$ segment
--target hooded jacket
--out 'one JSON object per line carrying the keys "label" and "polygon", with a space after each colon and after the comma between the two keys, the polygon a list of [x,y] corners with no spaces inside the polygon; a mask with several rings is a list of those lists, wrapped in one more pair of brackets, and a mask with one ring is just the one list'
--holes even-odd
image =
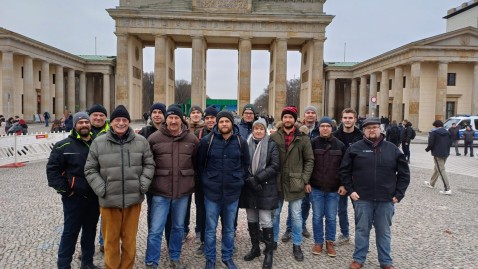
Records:
{"label": "hooded jacket", "polygon": [[111,128],[105,135],[98,136],[92,143],[85,167],[85,173],[87,181],[99,198],[100,207],[111,208],[127,208],[132,205],[142,203],[144,196],[149,187],[154,174],[154,169],[155,165],[148,141],[141,135],[136,134],[130,127],[126,134],[120,140],[116,135]]}
{"label": "hooded jacket", "polygon": [[227,204],[238,200],[248,172],[248,168],[250,164],[250,159],[248,147],[246,139],[239,135],[239,128],[233,123],[233,134],[225,141],[216,124],[211,133],[201,139],[198,149],[197,158],[197,164],[199,176],[203,187],[204,194],[210,200],[216,203]]}
{"label": "hooded jacket", "polygon": [[452,139],[449,133],[445,128],[441,127],[433,130],[429,133],[428,141],[428,145],[426,149],[425,149],[427,152],[431,150],[431,152],[432,156],[437,157],[445,158],[449,156],[450,152],[450,148],[452,145]]}
{"label": "hooded jacket", "polygon": [[297,123],[293,139],[286,152],[285,147],[284,132],[281,121],[276,125],[279,129],[271,135],[271,139],[275,141],[279,147],[280,157],[280,170],[277,179],[278,190],[286,201],[290,201],[305,198],[305,185],[309,184],[309,182],[314,166],[314,157],[312,147],[308,133],[308,128],[305,126],[299,127]]}
{"label": "hooded jacket", "polygon": [[190,133],[186,125],[182,123],[182,130],[180,136],[172,136],[166,124],[164,122],[160,127],[159,131],[150,135],[148,141],[154,157],[155,165],[155,173],[149,189],[149,193],[166,197],[172,199],[177,199],[194,192],[195,158],[198,144],[198,140],[194,134]]}
{"label": "hooded jacket", "polygon": [[342,161],[340,168],[340,176],[348,194],[355,192],[359,195],[361,200],[384,202],[391,202],[394,196],[400,201],[405,196],[405,192],[410,182],[410,173],[408,164],[403,153],[394,144],[382,139],[375,148],[370,141],[363,139],[351,145],[347,150]]}

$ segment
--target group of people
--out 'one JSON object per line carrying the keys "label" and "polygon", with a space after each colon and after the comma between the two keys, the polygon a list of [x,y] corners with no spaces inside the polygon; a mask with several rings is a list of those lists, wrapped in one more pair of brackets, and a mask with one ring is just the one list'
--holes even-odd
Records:
{"label": "group of people", "polygon": [[[356,127],[357,113],[349,107],[342,112],[342,123],[336,131],[332,132],[333,122],[328,116],[317,120],[318,110],[312,105],[305,109],[303,122],[298,122],[298,109],[293,106],[283,108],[277,130],[269,136],[267,120],[258,117],[254,105],[248,104],[242,108],[242,119],[235,125],[234,115],[228,111],[220,111],[214,106],[207,107],[191,106],[187,121],[180,106],[155,103],[150,108],[150,123],[136,134],[130,126],[131,118],[126,108],[120,104],[111,114],[108,125],[106,109],[100,105],[93,106],[88,113],[80,112],[73,115],[73,128],[69,137],[55,144],[46,167],[48,182],[63,198],[64,226],[58,253],[57,268],[69,268],[81,229],[81,269],[99,268],[93,264],[94,244],[97,223],[101,214],[100,237],[104,240],[105,268],[133,268],[136,254],[136,239],[142,202],[146,195],[148,236],[144,261],[146,268],[159,268],[163,231],[167,240],[170,268],[187,268],[181,261],[182,241],[189,230],[190,209],[193,192],[196,206],[196,236],[200,244],[195,254],[205,256],[205,269],[211,269],[216,267],[216,232],[220,218],[222,229],[221,260],[227,268],[237,268],[233,260],[235,235],[239,207],[246,210],[251,249],[244,257],[247,262],[264,255],[263,268],[273,268],[273,256],[279,241],[280,216],[284,202],[288,204],[286,229],[282,242],[292,241],[292,255],[296,261],[303,261],[302,236],[310,236],[305,226],[311,207],[314,245],[310,252],[319,256],[324,250],[330,258],[338,255],[333,244],[347,242],[350,236],[347,209],[349,197],[353,202],[355,213],[355,250],[350,268],[354,269],[363,267],[368,251],[371,226],[375,226],[380,266],[387,269],[394,268],[390,252],[391,226],[395,203],[403,199],[410,180],[408,163],[403,153],[393,144],[385,141],[378,118],[367,118],[363,123],[363,133]],[[338,214],[342,241],[336,239],[336,218]],[[265,249],[261,252],[260,241],[265,242]]]}
{"label": "group of people", "polygon": [[19,116],[14,116],[16,117],[11,117],[6,120],[4,130],[5,130],[5,134],[9,134],[26,135],[28,132],[28,125],[27,125],[25,120],[20,118]]}

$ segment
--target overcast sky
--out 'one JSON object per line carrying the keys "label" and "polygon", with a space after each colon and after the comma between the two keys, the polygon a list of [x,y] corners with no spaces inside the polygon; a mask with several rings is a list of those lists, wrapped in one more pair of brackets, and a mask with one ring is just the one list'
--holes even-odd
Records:
{"label": "overcast sky", "polygon": [[[328,0],[324,7],[325,14],[336,15],[332,22],[326,29],[326,37],[324,58],[325,62],[344,61],[344,46],[345,48],[345,61],[360,62],[411,42],[440,34],[445,32],[445,20],[441,18],[446,15],[448,9],[461,5],[466,0],[401,0],[397,1],[387,0]],[[116,55],[116,37],[114,33],[114,21],[105,10],[119,5],[119,0],[0,0],[0,26],[7,29],[73,54],[95,54],[95,36],[96,38],[96,54],[101,55]],[[207,61],[207,93],[212,99],[237,99],[237,50],[208,50]],[[269,55],[268,51],[252,51],[251,102],[267,88]],[[176,79],[191,81],[191,49],[176,49]],[[296,52],[288,52],[288,79],[300,76],[300,54]],[[145,48],[144,53],[144,71],[153,71],[154,48]]]}

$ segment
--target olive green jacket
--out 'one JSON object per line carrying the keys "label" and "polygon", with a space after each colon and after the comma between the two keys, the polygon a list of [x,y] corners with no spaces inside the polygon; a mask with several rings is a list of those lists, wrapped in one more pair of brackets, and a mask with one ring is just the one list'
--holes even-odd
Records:
{"label": "olive green jacket", "polygon": [[277,181],[278,190],[286,201],[301,199],[305,196],[305,187],[309,182],[314,166],[314,157],[312,147],[308,133],[308,128],[300,128],[296,125],[295,136],[286,153],[285,147],[284,132],[281,125],[280,125],[277,131],[270,136],[278,145],[280,153],[280,170],[278,174]]}

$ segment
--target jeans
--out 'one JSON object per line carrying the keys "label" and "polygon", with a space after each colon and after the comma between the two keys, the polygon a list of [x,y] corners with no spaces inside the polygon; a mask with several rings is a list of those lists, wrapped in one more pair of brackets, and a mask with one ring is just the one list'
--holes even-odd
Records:
{"label": "jeans", "polygon": [[[189,232],[190,216],[190,210],[192,195],[189,195],[187,209],[184,221],[184,233],[186,236]],[[171,211],[170,211],[167,217],[167,219],[165,227],[165,234],[166,240],[168,243],[169,245],[171,231],[172,225],[171,215]]]}
{"label": "jeans", "polygon": [[353,259],[358,262],[363,264],[365,262],[369,247],[369,243],[370,231],[373,225],[375,228],[377,253],[380,266],[390,265],[394,264],[390,255],[391,251],[391,232],[392,218],[394,214],[394,204],[391,202],[379,202],[358,200],[354,202],[355,208],[355,249],[353,255]]}
{"label": "jeans", "polygon": [[[303,221],[302,223],[301,209],[302,199],[296,199],[298,200],[289,201],[289,209],[291,214],[292,230],[292,240],[294,245],[301,245],[302,239],[302,227]],[[284,201],[283,199],[279,199],[279,207],[275,210],[274,215],[273,225],[274,235],[274,242],[278,242],[280,223],[280,216]]]}
{"label": "jeans", "polygon": [[259,223],[261,228],[273,228],[273,224],[272,217],[274,210],[253,209],[246,208],[247,219],[247,223]]}
{"label": "jeans", "polygon": [[345,195],[339,195],[338,210],[339,223],[341,234],[345,237],[349,238],[349,230],[348,209],[348,202],[349,196]]}
{"label": "jeans", "polygon": [[221,216],[223,226],[222,229],[222,260],[225,261],[233,259],[234,243],[234,224],[239,200],[226,204],[217,203],[208,199],[205,195],[204,200],[206,211],[205,243],[205,256],[207,261],[214,262],[216,261],[216,231],[220,214]]}
{"label": "jeans", "polygon": [[[311,207],[311,201],[310,203],[309,193],[306,193],[306,196],[302,199],[301,206],[302,226],[303,229],[307,228],[306,227],[306,222],[309,216],[309,212]],[[286,222],[286,227],[288,231],[291,231],[292,230],[291,211],[289,206],[288,213],[288,214]]]}
{"label": "jeans", "polygon": [[86,199],[79,195],[74,194],[70,197],[62,196],[64,219],[64,223],[63,230],[58,251],[58,258],[57,265],[59,269],[67,269],[71,268],[71,264],[76,245],[77,239],[81,230],[82,230],[81,241],[81,252],[82,250],[81,264],[85,266],[93,263],[93,258],[95,246],[96,228],[99,216],[99,205],[97,197]]}
{"label": "jeans", "polygon": [[99,237],[98,242],[100,246],[104,246],[104,241],[102,233],[102,228],[101,230],[102,224],[101,216],[99,220],[100,225],[98,226],[100,226],[99,233]]}
{"label": "jeans", "polygon": [[171,231],[171,236],[169,244],[169,251],[170,259],[176,261],[180,259],[182,246],[182,240],[184,233],[184,220],[186,213],[189,196],[184,196],[180,198],[174,199],[167,198],[159,195],[155,195],[152,197],[151,218],[151,223],[147,238],[147,247],[145,257],[145,264],[154,264],[157,268],[160,258],[162,236],[165,226],[168,213],[171,211],[172,226]]}
{"label": "jeans", "polygon": [[316,188],[312,188],[310,199],[312,204],[313,212],[313,232],[314,240],[315,244],[324,244],[324,216],[325,218],[325,241],[335,241],[336,237],[336,223],[338,203],[340,195],[336,192],[325,192],[320,190]]}

